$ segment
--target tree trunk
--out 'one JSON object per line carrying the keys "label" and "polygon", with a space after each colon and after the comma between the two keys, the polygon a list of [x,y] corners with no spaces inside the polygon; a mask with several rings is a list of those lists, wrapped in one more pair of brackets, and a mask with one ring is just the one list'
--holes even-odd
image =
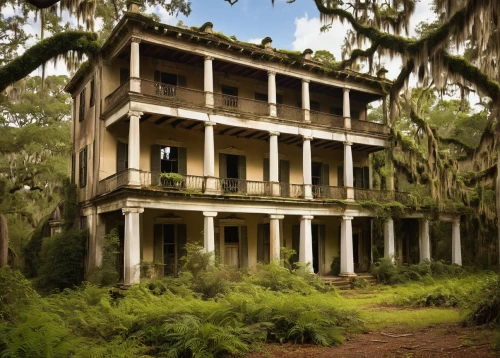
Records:
{"label": "tree trunk", "polygon": [[495,191],[496,189],[496,202],[497,222],[498,240],[497,244],[498,266],[500,271],[500,153],[498,153],[497,156],[497,173]]}
{"label": "tree trunk", "polygon": [[6,218],[1,214],[0,215],[0,267],[6,266],[8,263],[8,226]]}

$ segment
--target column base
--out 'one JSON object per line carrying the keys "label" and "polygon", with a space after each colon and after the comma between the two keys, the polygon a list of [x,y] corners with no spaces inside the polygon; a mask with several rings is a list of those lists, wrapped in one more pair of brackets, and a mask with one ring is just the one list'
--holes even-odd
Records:
{"label": "column base", "polygon": [[344,117],[344,129],[349,130],[351,129],[351,118],[349,117]]}
{"label": "column base", "polygon": [[215,107],[214,106],[214,96],[212,92],[205,92],[205,106],[211,108]]}
{"label": "column base", "polygon": [[306,109],[304,109],[304,121],[306,122],[310,122],[310,110]]}
{"label": "column base", "polygon": [[271,117],[277,117],[277,108],[276,104],[270,103],[269,106],[269,112]]}
{"label": "column base", "polygon": [[205,189],[204,193],[207,194],[211,194],[216,195],[220,194],[220,191],[217,184],[218,184],[218,178],[212,177],[206,177],[205,185]]}
{"label": "column base", "polygon": [[307,199],[313,199],[312,190],[312,185],[310,184],[304,184],[304,198]]}
{"label": "column base", "polygon": [[141,80],[138,78],[131,78],[130,81],[130,92],[142,93],[141,92]]}
{"label": "column base", "polygon": [[353,277],[357,277],[357,274],[355,273],[339,273],[339,275],[337,276],[344,277],[349,277],[347,278]]}
{"label": "column base", "polygon": [[350,187],[347,187],[346,190],[346,200],[349,201],[354,201],[355,196],[354,195],[354,188]]}
{"label": "column base", "polygon": [[271,195],[277,197],[281,196],[280,183],[278,182],[272,182],[271,185]]}

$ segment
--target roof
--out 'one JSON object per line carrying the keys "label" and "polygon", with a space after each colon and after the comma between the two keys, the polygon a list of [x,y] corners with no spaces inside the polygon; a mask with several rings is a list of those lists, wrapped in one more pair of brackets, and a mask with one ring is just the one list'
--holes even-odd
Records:
{"label": "roof", "polygon": [[[336,79],[345,80],[356,83],[361,83],[385,92],[392,84],[391,80],[357,72],[349,69],[338,69],[311,58],[306,59],[304,55],[313,53],[309,48],[302,53],[300,51],[278,50],[269,46],[271,38],[267,37],[265,43],[259,45],[238,40],[234,37],[229,37],[221,33],[207,31],[207,27],[211,29],[213,25],[209,22],[200,27],[179,27],[156,22],[150,17],[143,14],[126,12],[102,47],[100,53],[104,58],[116,48],[123,40],[124,31],[128,31],[131,25],[140,25],[141,31],[158,33],[165,35],[172,35],[178,38],[190,40],[194,39],[208,46],[213,46],[231,52],[238,52],[243,55],[271,62],[280,62],[292,67],[303,69]],[[90,73],[92,66],[81,66],[65,88],[69,92],[75,90],[81,79]]]}

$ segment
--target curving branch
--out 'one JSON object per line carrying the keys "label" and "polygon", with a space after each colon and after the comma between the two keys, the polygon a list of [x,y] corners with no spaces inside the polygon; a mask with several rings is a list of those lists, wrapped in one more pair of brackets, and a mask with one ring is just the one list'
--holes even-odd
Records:
{"label": "curving branch", "polygon": [[77,52],[80,55],[86,55],[91,57],[97,53],[100,47],[97,41],[97,35],[93,33],[78,31],[68,31],[48,38],[38,43],[24,52],[24,54],[18,57],[4,66],[0,68],[0,93],[11,84],[25,77],[40,66],[50,60],[73,51]]}

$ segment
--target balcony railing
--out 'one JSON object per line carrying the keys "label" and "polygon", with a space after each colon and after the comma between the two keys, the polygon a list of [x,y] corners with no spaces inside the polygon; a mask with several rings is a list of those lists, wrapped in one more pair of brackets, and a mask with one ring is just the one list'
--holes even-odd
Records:
{"label": "balcony railing", "polygon": [[[206,109],[206,92],[193,89],[165,84],[144,79],[140,79],[140,90],[142,95],[159,98],[176,103],[185,103],[195,107]],[[215,108],[266,117],[270,115],[270,107],[268,102],[217,93],[213,93],[214,105]],[[310,118],[311,124],[329,128],[344,129],[344,118],[341,116],[320,112],[310,111]],[[276,104],[277,117],[283,120],[295,122],[304,122],[304,111],[302,108],[280,104]],[[355,131],[383,134],[387,134],[387,127],[381,124],[351,118],[351,129]],[[105,99],[105,105],[106,109],[110,108],[128,94],[130,90],[130,81],[127,81],[119,87]]]}
{"label": "balcony railing", "polygon": [[313,111],[310,111],[310,120],[312,124],[323,126],[331,128],[344,128],[344,118],[341,116],[325,113]]}
{"label": "balcony railing", "polygon": [[244,98],[236,96],[214,93],[214,105],[216,108],[242,112],[248,113],[260,116],[269,116],[269,106],[268,102],[266,102]]}
{"label": "balcony railing", "polygon": [[[127,169],[101,180],[98,185],[98,194],[101,195],[129,185],[131,172],[138,172],[141,187],[145,188],[149,187],[160,188],[171,191],[180,191],[197,193],[201,194],[205,192],[207,178],[202,176],[186,175],[169,175],[132,169]],[[216,178],[216,190],[219,194],[287,198],[304,198],[304,184],[277,183],[237,179],[230,179]],[[354,188],[354,199],[357,201],[370,200],[383,202],[396,201],[408,206],[416,206],[416,198],[411,194],[402,192]],[[323,200],[328,199],[345,200],[347,196],[347,188],[322,185],[312,185],[313,198]]]}

